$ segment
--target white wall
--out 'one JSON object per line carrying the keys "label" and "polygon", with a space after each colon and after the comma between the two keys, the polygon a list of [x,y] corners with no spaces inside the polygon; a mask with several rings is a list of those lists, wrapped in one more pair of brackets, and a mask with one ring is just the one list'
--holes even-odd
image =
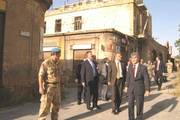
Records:
{"label": "white wall", "polygon": [[54,34],[55,28],[55,20],[58,19],[62,19],[62,33],[70,32],[74,32],[74,17],[78,16],[82,16],[82,31],[87,30],[93,30],[104,29],[113,28],[125,34],[132,35],[132,27],[130,26],[130,22],[131,18],[129,8],[128,10],[128,5],[115,5],[117,6],[112,6],[99,8],[86,10],[68,13],[61,13],[58,15],[51,16],[47,16],[45,17],[46,25],[46,34]]}

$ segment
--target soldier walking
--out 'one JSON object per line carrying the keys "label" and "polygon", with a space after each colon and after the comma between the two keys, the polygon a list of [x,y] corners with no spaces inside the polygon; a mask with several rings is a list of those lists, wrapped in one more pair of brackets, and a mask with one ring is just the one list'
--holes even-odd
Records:
{"label": "soldier walking", "polygon": [[41,94],[41,98],[40,100],[41,102],[39,111],[39,115],[38,120],[46,120],[46,118],[48,114],[49,110],[51,113],[51,120],[58,120],[58,114],[60,103],[60,78],[62,75],[62,66],[59,61],[60,54],[61,52],[59,48],[53,48],[51,53],[51,57],[43,62],[40,67],[39,74],[39,93]]}

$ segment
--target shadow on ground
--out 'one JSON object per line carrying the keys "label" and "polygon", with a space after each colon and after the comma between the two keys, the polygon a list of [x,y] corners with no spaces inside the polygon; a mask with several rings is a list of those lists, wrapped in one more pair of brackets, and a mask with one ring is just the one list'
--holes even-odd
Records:
{"label": "shadow on ground", "polygon": [[[100,105],[101,109],[99,110],[88,111],[88,112],[80,114],[77,115],[66,119],[64,120],[77,120],[89,117],[90,116],[94,116],[92,115],[98,114],[109,109],[111,109],[111,103],[105,103]],[[121,111],[125,110],[126,108],[127,110],[127,105],[122,107],[121,106]]]}
{"label": "shadow on ground", "polygon": [[37,115],[38,111],[39,105],[38,103],[29,103],[19,106],[11,108],[6,108],[6,110],[0,111],[0,120],[14,120],[23,116],[27,116],[28,115],[32,116]]}
{"label": "shadow on ground", "polygon": [[166,109],[169,107],[171,108],[167,111],[169,112],[173,111],[173,108],[174,110],[178,103],[177,97],[173,97],[173,98],[163,100],[159,102],[154,104],[155,105],[152,105],[151,109],[144,114],[144,119],[151,118],[149,117],[153,116]]}

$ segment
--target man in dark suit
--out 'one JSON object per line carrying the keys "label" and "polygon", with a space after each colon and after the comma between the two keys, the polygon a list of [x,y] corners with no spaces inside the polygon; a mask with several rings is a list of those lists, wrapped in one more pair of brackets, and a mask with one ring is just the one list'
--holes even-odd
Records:
{"label": "man in dark suit", "polygon": [[122,100],[122,96],[123,92],[124,84],[126,76],[126,67],[125,63],[122,62],[122,57],[121,53],[116,53],[115,58],[109,65],[109,69],[108,72],[109,72],[108,76],[109,84],[111,84],[112,88],[112,113],[117,114],[120,112],[120,105]]}
{"label": "man in dark suit", "polygon": [[160,60],[160,56],[158,56],[156,57],[155,70],[154,68],[155,78],[156,83],[158,86],[158,90],[161,90],[161,88],[163,80],[163,75],[165,71],[165,66],[161,59]]}
{"label": "man in dark suit", "polygon": [[81,103],[82,96],[83,90],[83,86],[81,80],[81,74],[80,74],[82,63],[84,61],[81,61],[77,66],[75,71],[76,75],[75,73],[76,78],[75,81],[77,84],[77,104],[80,105]]}
{"label": "man in dark suit", "polygon": [[[126,78],[126,83],[128,91],[128,108],[129,120],[139,120],[143,120],[143,115],[144,99],[144,95],[147,96],[149,95],[150,89],[150,82],[148,76],[147,68],[143,65],[139,63],[139,54],[136,52],[135,52],[131,54],[131,60],[132,64],[129,66]],[[137,114],[137,118],[135,119],[134,112],[134,102],[136,101]]]}
{"label": "man in dark suit", "polygon": [[[86,99],[87,109],[89,110],[93,110],[93,108],[99,109],[101,108],[97,105],[98,99],[98,75],[97,66],[94,62],[93,60],[93,56],[91,51],[88,51],[86,52],[87,58],[82,65],[81,69],[81,73],[82,85],[85,87],[86,91]],[[91,105],[92,102],[92,107]]]}

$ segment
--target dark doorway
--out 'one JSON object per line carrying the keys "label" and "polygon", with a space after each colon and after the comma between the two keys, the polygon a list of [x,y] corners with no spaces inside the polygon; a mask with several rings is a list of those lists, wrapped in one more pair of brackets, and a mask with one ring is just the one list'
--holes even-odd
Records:
{"label": "dark doorway", "polygon": [[152,50],[152,61],[154,62],[155,61],[157,56],[157,52],[154,50]]}
{"label": "dark doorway", "polygon": [[1,12],[0,13],[0,86],[2,86],[2,79],[3,65],[3,53],[4,39],[4,32],[5,18],[5,13]]}

